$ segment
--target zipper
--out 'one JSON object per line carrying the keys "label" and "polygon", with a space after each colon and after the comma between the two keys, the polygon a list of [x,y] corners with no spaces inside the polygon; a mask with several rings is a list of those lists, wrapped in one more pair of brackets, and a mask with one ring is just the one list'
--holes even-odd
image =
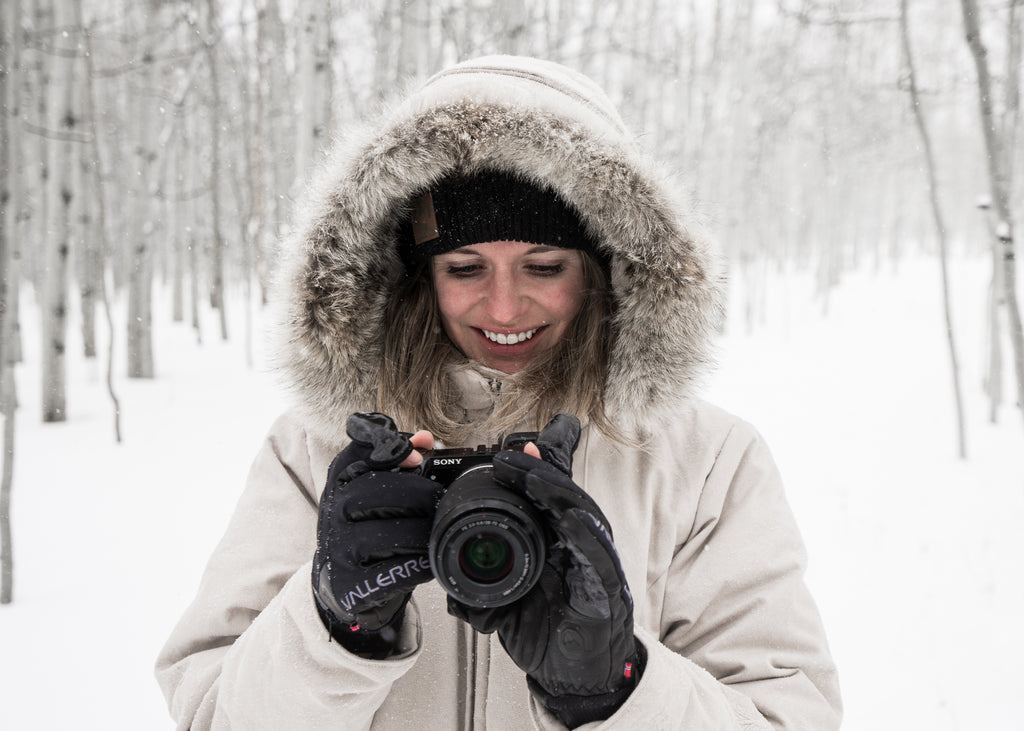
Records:
{"label": "zipper", "polygon": [[457,647],[459,659],[459,668],[460,690],[458,700],[458,719],[457,728],[461,731],[469,731],[474,728],[476,671],[476,662],[478,638],[476,633],[471,626],[460,621],[457,636]]}
{"label": "zipper", "polygon": [[467,675],[468,683],[467,713],[468,729],[475,728],[476,705],[477,663],[478,634],[468,624],[467,626],[470,636],[469,671]]}

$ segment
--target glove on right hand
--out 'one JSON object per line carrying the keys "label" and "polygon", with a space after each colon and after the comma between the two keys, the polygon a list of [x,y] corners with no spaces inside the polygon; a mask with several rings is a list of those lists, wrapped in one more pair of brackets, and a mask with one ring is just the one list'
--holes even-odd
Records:
{"label": "glove on right hand", "polygon": [[333,461],[320,502],[316,550],[312,574],[313,593],[321,616],[332,636],[349,650],[386,658],[393,648],[412,588],[433,578],[427,557],[427,545],[439,492],[438,484],[416,474],[392,471],[413,451],[407,435],[400,434],[391,419],[383,414],[353,414],[345,425],[352,442]]}
{"label": "glove on right hand", "polygon": [[547,519],[555,537],[537,585],[518,602],[494,608],[471,608],[448,597],[449,613],[470,623],[476,630],[487,633],[496,631],[509,656],[527,674],[532,691],[562,720],[573,725],[606,717],[632,692],[640,669],[640,659],[633,633],[633,603],[607,519],[595,501],[570,479],[571,457],[580,429],[571,417],[559,416],[543,431],[537,441],[541,454],[557,466],[519,452],[503,451],[493,458],[494,478],[500,484],[529,497]]}

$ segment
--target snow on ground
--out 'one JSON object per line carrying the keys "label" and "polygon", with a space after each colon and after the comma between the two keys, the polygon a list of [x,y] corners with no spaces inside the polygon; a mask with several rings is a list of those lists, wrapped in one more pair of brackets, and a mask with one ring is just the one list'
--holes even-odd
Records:
{"label": "snow on ground", "polygon": [[[1024,548],[1024,419],[1005,405],[998,426],[989,425],[980,387],[983,352],[985,262],[964,259],[952,268],[968,416],[969,460],[956,459],[949,369],[936,263],[917,260],[847,277],[829,296],[827,317],[807,274],[771,272],[755,309],[759,323],[749,331],[741,314],[752,283],[735,280],[731,322],[707,396],[757,425],[773,447],[810,552],[809,582],[818,599],[842,677],[848,731],[1024,729],[1024,675],[1018,659],[1024,655],[1024,591],[1020,561]],[[261,366],[248,367],[237,306],[234,341],[216,340],[212,315],[200,347],[190,329],[158,314],[157,379],[148,382],[116,380],[124,412],[124,443],[116,446],[101,365],[72,357],[69,367],[69,421],[47,426],[39,422],[38,327],[25,325],[26,365],[20,367],[14,496],[15,604],[0,608],[0,729],[156,729],[172,727],[151,672],[154,656],[195,589],[207,557],[223,530],[260,439],[284,401],[274,382]],[[33,303],[26,299],[23,322],[37,322]],[[68,352],[80,352],[74,332]]]}
{"label": "snow on ground", "polygon": [[810,306],[812,288],[807,277],[793,276],[771,281],[765,326],[748,335],[734,322],[710,398],[755,422],[773,447],[810,552],[809,582],[818,599],[841,674],[846,711],[845,730],[862,731],[912,729],[980,731],[1024,729],[1024,674],[1019,661],[1024,648],[1024,574],[1019,567],[1024,548],[1024,420],[1016,409],[1004,405],[998,428],[989,424],[981,388],[984,357],[986,262],[956,261],[951,275],[968,426],[968,461],[956,458],[953,396],[937,262],[916,262],[846,277],[830,298],[828,317],[822,317],[820,302]]}

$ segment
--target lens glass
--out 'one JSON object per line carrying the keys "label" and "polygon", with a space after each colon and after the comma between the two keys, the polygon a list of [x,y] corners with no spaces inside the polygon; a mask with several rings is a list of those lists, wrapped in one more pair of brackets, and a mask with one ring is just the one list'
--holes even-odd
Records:
{"label": "lens glass", "polygon": [[485,584],[499,581],[509,574],[513,566],[513,552],[506,539],[493,533],[481,532],[464,542],[459,553],[459,564],[466,576],[474,581]]}

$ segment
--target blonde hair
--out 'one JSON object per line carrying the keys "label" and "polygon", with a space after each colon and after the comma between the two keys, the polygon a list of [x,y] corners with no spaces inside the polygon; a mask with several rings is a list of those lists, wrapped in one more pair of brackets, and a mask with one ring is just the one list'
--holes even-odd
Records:
{"label": "blonde hair", "polygon": [[581,251],[585,289],[582,306],[558,345],[504,381],[494,409],[483,422],[466,423],[464,411],[457,405],[452,373],[460,367],[470,367],[470,362],[452,343],[443,329],[433,282],[427,266],[403,275],[393,292],[387,311],[376,408],[395,417],[402,429],[427,429],[448,446],[459,446],[472,430],[500,436],[524,422],[529,429],[539,430],[558,411],[574,414],[584,422],[589,421],[610,437],[618,439],[618,432],[605,415],[604,400],[609,358],[614,338],[612,325],[613,303],[607,273],[591,254]]}

